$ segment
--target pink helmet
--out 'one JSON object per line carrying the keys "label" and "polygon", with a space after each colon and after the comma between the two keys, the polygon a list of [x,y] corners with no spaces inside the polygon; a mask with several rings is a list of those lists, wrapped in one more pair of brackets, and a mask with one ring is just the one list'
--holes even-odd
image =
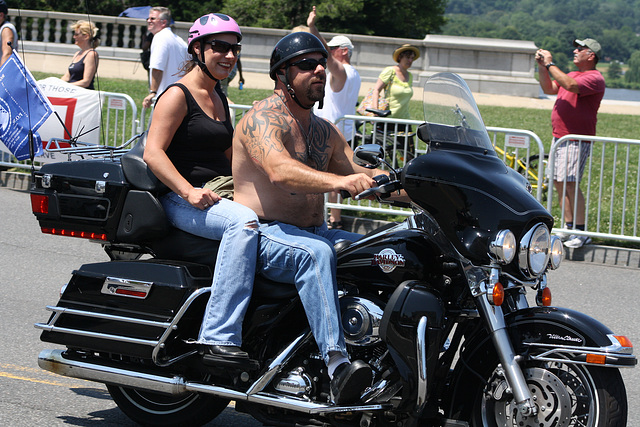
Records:
{"label": "pink helmet", "polygon": [[192,49],[193,43],[203,37],[214,34],[229,33],[236,34],[239,43],[242,39],[242,35],[239,27],[237,23],[234,19],[227,15],[219,13],[212,13],[203,16],[196,20],[189,30],[188,41],[188,52],[193,54]]}

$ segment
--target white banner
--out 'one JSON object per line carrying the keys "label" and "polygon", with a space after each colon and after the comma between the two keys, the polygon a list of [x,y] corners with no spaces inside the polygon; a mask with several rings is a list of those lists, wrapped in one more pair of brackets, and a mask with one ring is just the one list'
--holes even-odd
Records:
{"label": "white banner", "polygon": [[[37,82],[43,92],[53,106],[54,112],[41,127],[39,131],[44,147],[52,137],[66,139],[75,138],[82,142],[98,144],[100,140],[100,129],[101,109],[100,92],[86,89],[71,84],[54,77],[51,77]],[[36,159],[41,162],[67,161],[67,157],[54,154],[45,151],[42,156]]]}

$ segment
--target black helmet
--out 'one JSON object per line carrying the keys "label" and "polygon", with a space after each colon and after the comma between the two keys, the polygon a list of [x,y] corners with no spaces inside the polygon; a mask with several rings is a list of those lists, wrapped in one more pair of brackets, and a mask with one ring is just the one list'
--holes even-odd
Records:
{"label": "black helmet", "polygon": [[329,56],[321,41],[315,35],[305,32],[294,32],[282,38],[275,46],[271,56],[270,65],[270,77],[276,81],[276,73],[279,68],[289,60],[306,53],[315,52],[320,52],[326,58]]}

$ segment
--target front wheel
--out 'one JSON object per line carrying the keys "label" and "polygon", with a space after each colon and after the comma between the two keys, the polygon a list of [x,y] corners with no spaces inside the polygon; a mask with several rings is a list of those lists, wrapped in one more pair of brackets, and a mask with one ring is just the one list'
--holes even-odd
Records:
{"label": "front wheel", "polygon": [[495,362],[495,368],[487,378],[486,386],[477,397],[473,412],[472,425],[478,427],[532,426],[541,427],[553,426],[625,427],[627,418],[627,404],[626,391],[621,375],[617,369],[595,367],[557,362],[540,364],[529,364],[522,368],[537,411],[535,416],[522,416],[519,411],[502,373],[502,368]]}
{"label": "front wheel", "polygon": [[107,385],[108,391],[119,408],[130,418],[141,425],[164,426],[199,426],[207,423],[217,416],[227,407],[229,400],[219,398],[212,396],[195,393],[187,393],[180,395],[169,395],[142,390],[111,385]]}

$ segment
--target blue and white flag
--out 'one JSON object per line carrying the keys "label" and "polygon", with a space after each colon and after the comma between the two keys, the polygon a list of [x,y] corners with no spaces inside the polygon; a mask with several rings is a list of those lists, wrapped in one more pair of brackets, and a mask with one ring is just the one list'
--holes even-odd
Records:
{"label": "blue and white flag", "polygon": [[19,160],[29,159],[29,131],[32,130],[34,134],[35,155],[42,154],[42,146],[40,138],[36,132],[53,111],[52,107],[47,97],[43,95],[35,80],[14,51],[10,57],[0,68],[0,140],[13,154]]}

